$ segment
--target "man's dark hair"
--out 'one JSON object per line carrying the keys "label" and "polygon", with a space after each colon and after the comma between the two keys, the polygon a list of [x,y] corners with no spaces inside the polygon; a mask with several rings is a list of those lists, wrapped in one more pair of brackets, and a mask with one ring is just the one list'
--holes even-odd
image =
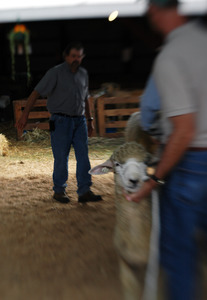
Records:
{"label": "man's dark hair", "polygon": [[66,46],[66,47],[63,52],[63,58],[65,58],[65,56],[69,55],[69,54],[72,48],[73,49],[80,50],[84,50],[84,48],[81,42],[72,42],[70,43]]}
{"label": "man's dark hair", "polygon": [[178,4],[178,0],[150,0],[149,2],[152,4],[154,4],[161,7],[170,7],[177,6]]}
{"label": "man's dark hair", "polygon": [[207,28],[207,14],[204,15],[200,18],[203,25]]}

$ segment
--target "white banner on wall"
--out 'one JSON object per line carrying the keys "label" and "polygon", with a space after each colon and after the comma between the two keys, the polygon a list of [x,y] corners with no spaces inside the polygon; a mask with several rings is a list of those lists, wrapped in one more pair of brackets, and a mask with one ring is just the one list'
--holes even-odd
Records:
{"label": "white banner on wall", "polygon": [[[0,23],[7,22],[47,20],[62,19],[101,18],[107,18],[114,11],[118,11],[119,17],[133,17],[145,15],[148,4],[148,0],[34,0],[7,0],[5,1],[0,1]],[[196,13],[201,14],[207,11],[207,0],[180,0],[180,12],[189,14]]]}

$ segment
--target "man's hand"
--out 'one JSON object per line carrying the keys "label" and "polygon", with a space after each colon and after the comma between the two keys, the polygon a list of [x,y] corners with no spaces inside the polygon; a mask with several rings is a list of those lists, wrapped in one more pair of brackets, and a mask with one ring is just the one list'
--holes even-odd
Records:
{"label": "man's hand", "polygon": [[33,90],[33,91],[28,98],[27,103],[23,112],[19,120],[16,121],[15,127],[20,130],[24,130],[22,129],[26,126],[29,114],[29,113],[34,105],[37,99],[40,95],[36,90]]}
{"label": "man's hand", "polygon": [[93,121],[88,121],[88,137],[91,137],[92,134],[94,129]]}
{"label": "man's hand", "polygon": [[23,130],[27,123],[28,117],[28,115],[23,113],[19,120],[18,119],[15,125],[15,127],[19,130]]}
{"label": "man's hand", "polygon": [[126,199],[126,200],[139,203],[144,198],[150,195],[152,191],[157,185],[153,180],[149,179],[148,181],[144,182],[143,187],[142,185],[141,189],[134,193],[130,194],[127,194],[124,190],[124,195]]}

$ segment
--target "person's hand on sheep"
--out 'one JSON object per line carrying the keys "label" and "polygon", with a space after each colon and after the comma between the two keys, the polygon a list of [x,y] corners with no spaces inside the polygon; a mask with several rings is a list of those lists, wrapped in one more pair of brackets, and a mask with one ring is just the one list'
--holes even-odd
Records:
{"label": "person's hand on sheep", "polygon": [[157,185],[158,184],[154,181],[150,179],[146,181],[145,181],[141,188],[136,192],[134,193],[130,193],[130,194],[125,191],[123,193],[126,199],[127,200],[131,202],[139,202],[145,198],[146,197],[150,195],[152,191]]}

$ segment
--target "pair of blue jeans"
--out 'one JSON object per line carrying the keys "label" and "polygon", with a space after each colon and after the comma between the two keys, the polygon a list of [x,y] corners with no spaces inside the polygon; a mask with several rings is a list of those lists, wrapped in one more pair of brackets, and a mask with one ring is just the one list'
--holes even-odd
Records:
{"label": "pair of blue jeans", "polygon": [[160,195],[161,236],[160,237],[160,252],[161,264],[165,271],[167,279],[167,287],[168,293],[167,300],[199,300],[199,295],[197,268],[197,264],[199,256],[198,250],[198,246],[196,242],[196,234],[198,230],[202,230],[207,241],[207,151],[192,152],[188,151],[180,162],[171,173],[167,179],[166,184],[162,189]]}
{"label": "pair of blue jeans", "polygon": [[51,143],[53,154],[54,159],[53,182],[54,184],[53,189],[55,193],[60,193],[64,192],[67,186],[68,174],[68,169],[69,155],[71,146],[73,146],[77,163],[76,167],[77,191],[79,196],[84,194],[89,191],[92,184],[91,179],[91,175],[87,173],[90,169],[90,163],[88,155],[88,138],[86,120],[84,116],[76,117],[70,117],[62,115],[53,114],[50,119],[54,124],[53,129],[51,132]]}

